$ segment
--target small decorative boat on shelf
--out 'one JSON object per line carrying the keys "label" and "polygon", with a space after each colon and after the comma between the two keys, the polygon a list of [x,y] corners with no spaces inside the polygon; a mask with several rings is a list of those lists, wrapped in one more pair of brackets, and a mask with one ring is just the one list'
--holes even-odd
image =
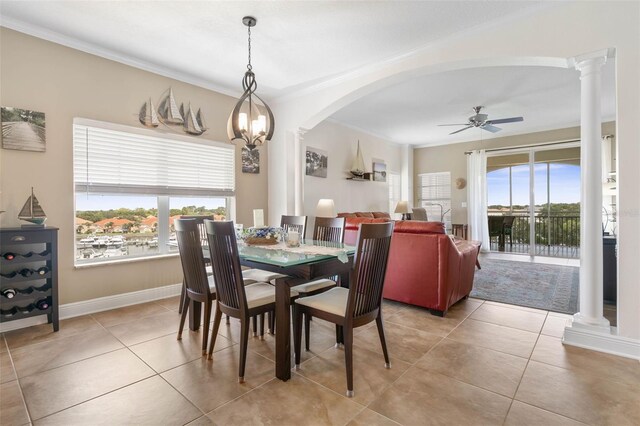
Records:
{"label": "small decorative boat on shelf", "polygon": [[18,218],[25,221],[32,223],[34,225],[21,225],[24,227],[44,227],[44,223],[47,218],[45,213],[34,194],[33,187],[31,189],[31,196],[29,197],[19,213]]}
{"label": "small decorative boat on shelf", "polygon": [[155,106],[150,98],[149,101],[144,104],[141,108],[139,114],[139,121],[144,125],[148,127],[156,127],[160,124],[158,117]]}
{"label": "small decorative boat on shelf", "polygon": [[358,140],[356,156],[352,164],[350,172],[353,179],[365,179],[365,169],[364,162],[360,147],[359,140]]}

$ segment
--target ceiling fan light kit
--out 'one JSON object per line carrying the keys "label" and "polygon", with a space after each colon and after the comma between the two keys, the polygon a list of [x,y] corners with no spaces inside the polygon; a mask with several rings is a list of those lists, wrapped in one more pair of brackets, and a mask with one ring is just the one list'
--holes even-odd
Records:
{"label": "ceiling fan light kit", "polygon": [[476,106],[472,108],[476,114],[468,118],[468,122],[463,124],[441,124],[438,126],[464,126],[464,127],[448,134],[451,135],[456,134],[471,128],[479,128],[488,131],[492,133],[496,133],[503,129],[495,126],[495,124],[504,124],[509,123],[520,122],[524,121],[523,117],[515,117],[491,120],[488,119],[488,114],[481,113],[483,106]]}

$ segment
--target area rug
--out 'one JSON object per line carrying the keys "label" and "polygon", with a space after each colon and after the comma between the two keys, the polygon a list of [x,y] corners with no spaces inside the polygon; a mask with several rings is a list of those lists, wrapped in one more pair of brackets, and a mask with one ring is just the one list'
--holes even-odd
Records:
{"label": "area rug", "polygon": [[489,259],[481,259],[482,270],[476,270],[473,288],[471,297],[487,300],[569,314],[575,314],[578,309],[579,279],[579,268],[570,266],[563,266],[524,262]]}

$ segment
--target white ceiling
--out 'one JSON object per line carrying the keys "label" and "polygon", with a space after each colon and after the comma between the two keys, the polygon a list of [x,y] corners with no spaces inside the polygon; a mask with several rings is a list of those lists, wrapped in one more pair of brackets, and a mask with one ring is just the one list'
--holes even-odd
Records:
{"label": "white ceiling", "polygon": [[[333,115],[334,120],[396,142],[420,145],[432,145],[485,139],[579,125],[580,119],[580,85],[579,74],[576,70],[542,67],[490,67],[453,71],[412,79],[361,98]],[[490,119],[494,119],[523,116],[524,122],[496,125],[503,129],[495,134],[475,128],[453,135],[448,134],[465,126],[439,128],[437,124],[466,123],[468,118],[474,114],[472,107],[478,105],[486,106],[482,112],[488,114]],[[613,61],[609,61],[603,68],[602,111],[604,120],[613,120],[615,116],[615,81]]]}
{"label": "white ceiling", "polygon": [[4,1],[0,2],[1,24],[77,48],[227,93],[238,93],[247,58],[247,32],[241,21],[244,15],[253,15],[259,20],[253,32],[253,63],[261,94],[271,98],[410,51],[456,33],[530,10],[541,3],[531,1],[240,1]]}
{"label": "white ceiling", "polygon": [[[252,36],[253,62],[261,95],[268,100],[407,53],[478,26],[496,24],[544,5],[539,1],[150,1],[23,1],[1,0],[0,5],[0,24],[82,50],[225,93],[238,95],[247,59],[247,32],[241,21],[244,15],[253,15],[259,20]],[[485,105],[490,119],[523,115],[525,122],[502,125],[503,131],[493,134],[482,130],[482,137],[491,138],[579,124],[579,79],[576,70],[529,67],[496,67],[450,72],[416,78],[367,96],[331,116],[335,120],[397,142],[421,145],[461,142],[480,139],[480,129],[470,129],[455,136],[447,136],[456,127],[436,127],[441,123],[464,123],[475,105]],[[603,114],[607,120],[615,116],[613,64],[605,66]]]}

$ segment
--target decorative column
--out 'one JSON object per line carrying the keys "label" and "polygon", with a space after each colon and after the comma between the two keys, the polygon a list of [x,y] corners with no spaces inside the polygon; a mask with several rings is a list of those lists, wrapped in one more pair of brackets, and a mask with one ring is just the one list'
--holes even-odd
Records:
{"label": "decorative column", "polygon": [[602,153],[601,130],[601,67],[606,63],[606,52],[576,59],[576,69],[580,71],[581,89],[581,208],[580,239],[580,311],[573,316],[572,328],[577,329],[587,329],[598,332],[610,333],[609,321],[603,317],[603,256],[602,217]]}
{"label": "decorative column", "polygon": [[303,165],[305,161],[304,156],[303,145],[304,135],[308,130],[303,128],[299,128],[295,133],[294,148],[294,205],[294,215],[303,215],[304,207],[304,178]]}

